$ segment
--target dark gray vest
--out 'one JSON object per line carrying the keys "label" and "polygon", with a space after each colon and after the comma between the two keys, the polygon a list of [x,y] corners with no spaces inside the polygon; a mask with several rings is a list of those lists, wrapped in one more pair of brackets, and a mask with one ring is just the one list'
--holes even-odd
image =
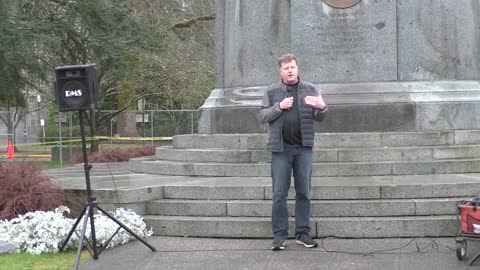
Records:
{"label": "dark gray vest", "polygon": [[[308,147],[313,147],[314,143],[314,127],[313,118],[314,108],[305,104],[304,99],[307,96],[313,96],[317,95],[316,89],[314,85],[308,82],[300,81],[298,88],[298,98],[296,101],[300,111],[300,127],[302,139],[302,145]],[[269,123],[269,133],[267,147],[266,147],[268,151],[276,152],[283,151],[283,144],[282,131],[284,119],[282,114],[280,117]],[[283,100],[287,94],[286,87],[282,82],[277,84],[273,85],[267,89],[267,93],[269,101],[269,104],[274,104]]]}

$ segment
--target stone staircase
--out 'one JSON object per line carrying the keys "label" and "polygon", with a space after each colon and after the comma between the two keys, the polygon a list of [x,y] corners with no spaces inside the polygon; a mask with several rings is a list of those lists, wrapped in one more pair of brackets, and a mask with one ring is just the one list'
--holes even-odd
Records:
{"label": "stone staircase", "polygon": [[[313,165],[313,176],[323,177],[328,176],[399,175],[436,174],[475,172],[480,171],[480,131],[466,131],[420,132],[372,133],[343,133],[317,134],[316,142],[319,148],[314,150]],[[240,134],[234,135],[224,134],[214,135],[185,135],[175,136],[172,148],[159,148],[155,159],[148,160],[144,159],[131,160],[130,167],[131,171],[167,175],[216,176],[238,176],[249,177],[270,175],[269,153],[263,150],[265,143],[265,134]]]}
{"label": "stone staircase", "polygon": [[[474,129],[436,132],[351,133],[317,134],[313,168],[311,222],[313,235],[317,237],[330,236],[352,238],[442,236],[454,236],[458,231],[456,217],[456,202],[461,199],[472,197],[480,191],[480,161],[480,133]],[[180,179],[164,184],[160,199],[145,201],[145,221],[152,226],[155,234],[182,236],[262,238],[271,236],[271,188],[269,154],[263,150],[265,142],[265,134],[215,134],[211,135],[182,135],[174,137],[173,147],[159,147],[155,157],[134,159],[129,162],[130,172],[153,174]],[[292,218],[290,235],[294,235],[293,200],[289,202]],[[293,199],[293,187],[289,198]]]}
{"label": "stone staircase", "polygon": [[[479,179],[460,179],[464,176],[457,176],[451,179],[428,176],[417,176],[415,180],[431,179],[427,184],[420,184],[402,177],[367,177],[359,180],[351,177],[327,178],[314,178],[312,190],[312,205],[311,210],[313,235],[320,237],[331,236],[353,238],[391,237],[442,236],[453,236],[457,232],[455,217],[457,201],[472,194],[479,184]],[[153,227],[156,234],[163,235],[213,237],[270,237],[271,186],[267,183],[269,178],[255,178],[247,180],[241,185],[242,179],[232,179],[224,183],[219,183],[227,179],[204,179],[186,183],[164,185],[163,199],[150,201],[146,205],[146,222]],[[293,201],[290,201],[290,212],[293,216]],[[467,181],[461,184],[454,182]],[[293,228],[293,220],[290,227]]]}

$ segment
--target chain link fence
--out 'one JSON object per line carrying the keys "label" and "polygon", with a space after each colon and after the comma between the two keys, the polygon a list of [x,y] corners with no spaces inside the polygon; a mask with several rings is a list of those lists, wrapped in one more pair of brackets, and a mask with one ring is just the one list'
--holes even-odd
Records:
{"label": "chain link fence", "polygon": [[[98,136],[109,136],[113,137],[118,136],[124,136],[124,134],[147,138],[150,137],[170,137],[182,134],[194,134],[198,132],[198,126],[199,114],[198,110],[147,110],[143,112],[139,111],[128,112],[127,115],[123,115],[110,118],[108,128],[105,124],[99,129]],[[101,119],[107,116],[111,112],[101,111],[98,118]],[[135,126],[133,130],[129,129],[128,131],[124,129],[131,126],[133,121],[135,122]]]}
{"label": "chain link fence", "polygon": [[[37,110],[22,115],[22,112],[8,111],[0,111],[0,146],[6,145],[6,143],[9,139],[18,143],[32,143],[39,142],[39,138],[43,137],[42,134],[42,130],[41,121],[45,119],[47,115],[47,111],[43,111]],[[10,129],[6,126],[11,125]]]}
{"label": "chain link fence", "polygon": [[[102,119],[97,124],[97,136],[108,137],[107,141],[115,144],[115,140],[121,138],[129,138],[132,143],[150,138],[154,141],[154,138],[161,137],[171,137],[182,134],[194,134],[198,132],[199,110],[146,110],[144,111],[130,111],[111,117],[116,112],[112,111],[98,111],[96,119]],[[9,139],[13,141],[17,148],[21,148],[25,145],[36,145],[36,150],[48,152],[50,148],[48,145],[54,145],[62,142],[80,138],[80,130],[79,115],[78,111],[50,114],[46,111],[39,110],[28,113],[20,117],[18,113],[0,111],[0,149],[7,149]],[[90,136],[90,130],[89,121],[83,116],[87,136]],[[18,123],[13,130],[7,128],[7,122]]]}

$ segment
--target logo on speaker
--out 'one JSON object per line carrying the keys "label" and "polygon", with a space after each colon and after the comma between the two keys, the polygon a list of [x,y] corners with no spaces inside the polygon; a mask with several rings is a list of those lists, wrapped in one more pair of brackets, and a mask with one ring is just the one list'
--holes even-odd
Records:
{"label": "logo on speaker", "polygon": [[65,90],[65,97],[80,97],[84,94],[83,93],[81,89],[76,89],[78,90]]}

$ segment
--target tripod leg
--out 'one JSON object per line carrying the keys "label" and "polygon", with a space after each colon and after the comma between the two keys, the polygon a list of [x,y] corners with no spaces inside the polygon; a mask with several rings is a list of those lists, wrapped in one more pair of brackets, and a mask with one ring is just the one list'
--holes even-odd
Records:
{"label": "tripod leg", "polygon": [[156,251],[156,249],[130,229],[120,221],[104,210],[97,205],[95,207],[100,211],[111,219],[121,227],[124,229],[138,240],[141,242],[153,251]]}
{"label": "tripod leg", "polygon": [[88,206],[84,207],[84,208],[79,216],[76,221],[69,233],[66,239],[60,248],[59,251],[63,251],[63,250],[67,244],[75,230],[81,220],[82,217],[86,211],[86,210]]}
{"label": "tripod leg", "polygon": [[92,244],[93,256],[94,260],[97,260],[98,258],[98,252],[96,238],[94,221],[93,210],[96,206],[96,204],[93,204],[88,215],[90,219],[91,231]]}
{"label": "tripod leg", "polygon": [[[88,205],[86,207],[86,215],[83,223],[81,232],[80,237],[79,244],[76,257],[75,264],[73,269],[77,270],[78,269],[81,253],[83,246],[85,237],[86,229],[88,223],[89,215],[92,211],[91,207],[92,206]],[[81,218],[82,216],[78,217]],[[94,259],[96,259],[95,256]]]}
{"label": "tripod leg", "polygon": [[478,252],[472,259],[468,261],[468,265],[472,266],[471,265],[480,257],[480,252]]}

